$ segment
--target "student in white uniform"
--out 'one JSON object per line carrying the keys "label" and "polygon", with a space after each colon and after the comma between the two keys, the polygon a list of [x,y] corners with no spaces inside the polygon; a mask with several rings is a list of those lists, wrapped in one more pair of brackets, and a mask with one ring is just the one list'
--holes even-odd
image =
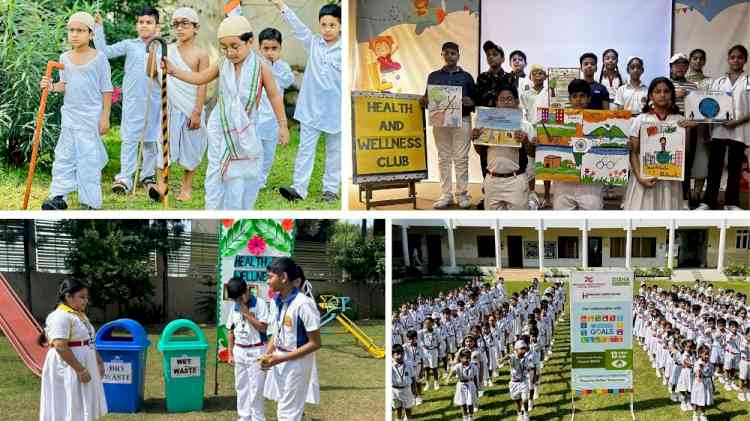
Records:
{"label": "student in white uniform", "polygon": [[695,380],[690,393],[690,403],[694,405],[695,411],[693,417],[693,421],[707,421],[707,417],[705,416],[703,411],[714,404],[714,398],[715,390],[713,382],[714,366],[709,360],[710,351],[708,347],[702,346],[698,351],[698,359],[692,369],[694,373]]}
{"label": "student in white uniform", "polygon": [[[285,89],[289,88],[294,80],[294,76],[288,63],[281,59],[282,41],[282,35],[276,28],[265,28],[258,36],[261,54],[272,71],[279,95],[283,98]],[[269,100],[265,91],[262,96],[259,111],[259,118],[256,128],[257,136],[262,142],[264,153],[263,165],[259,182],[261,190],[266,187],[268,176],[272,167],[278,142],[278,125]]]}
{"label": "student in white uniform", "polygon": [[393,357],[392,376],[392,406],[396,413],[396,421],[408,421],[408,417],[412,415],[412,408],[415,404],[414,394],[416,386],[416,379],[412,368],[409,363],[404,360],[404,350],[402,345],[394,343],[392,353]]}
{"label": "student in white uniform", "polygon": [[[197,87],[168,75],[167,87],[169,111],[169,150],[171,163],[176,163],[184,168],[180,192],[175,198],[179,201],[186,201],[191,199],[193,177],[204,156],[207,145],[207,135],[205,129],[204,101],[205,102],[207,86],[203,85]],[[171,23],[177,42],[168,46],[168,54],[176,67],[188,72],[196,72],[204,70],[209,66],[208,53],[198,47],[196,38],[199,25],[199,15],[191,8],[181,7],[174,11]]]}
{"label": "student in white uniform", "polygon": [[[160,85],[149,80],[145,72],[147,55],[146,47],[149,41],[159,35],[159,11],[149,6],[145,6],[137,14],[136,28],[138,38],[124,40],[108,46],[105,35],[101,15],[97,12],[94,43],[96,49],[102,52],[110,59],[125,56],[123,87],[123,104],[120,135],[122,141],[120,155],[120,171],[116,176],[111,190],[117,194],[124,194],[133,188],[133,178],[136,171],[138,144],[143,137],[142,165],[140,175],[141,181],[151,197],[157,201],[161,196],[154,177],[156,172],[155,168],[162,168],[161,144],[161,102]],[[160,55],[160,47],[156,46],[157,55]],[[147,97],[150,83],[151,96]],[[145,116],[148,108],[149,114]]]}
{"label": "student in white uniform", "polygon": [[427,316],[423,323],[424,328],[418,331],[418,342],[422,348],[422,352],[425,372],[426,374],[425,378],[427,386],[426,390],[429,390],[431,376],[434,380],[434,390],[439,390],[439,346],[440,334],[438,330],[433,327],[433,317]]}
{"label": "student in white uniform", "polygon": [[[602,186],[595,184],[580,184],[576,183],[556,181],[552,183],[553,205],[553,210],[601,210],[603,207],[602,194]],[[591,96],[591,87],[586,81],[579,79],[575,79],[569,84],[568,89],[570,101],[570,107],[576,109],[587,109]]]}
{"label": "student in white uniform", "polygon": [[238,278],[231,278],[227,284],[227,297],[235,302],[226,323],[228,334],[228,363],[234,366],[235,380],[235,386],[237,393],[237,411],[241,421],[264,421],[264,389],[266,377],[266,371],[262,370],[260,364],[260,358],[265,350],[267,329],[270,319],[266,303],[254,296],[252,292],[247,286],[246,282]]}
{"label": "student in white uniform", "polygon": [[68,31],[68,40],[73,50],[61,54],[59,61],[66,67],[60,73],[60,81],[54,84],[44,76],[40,84],[41,88],[49,88],[49,92],[65,92],[62,110],[62,120],[60,136],[55,148],[49,197],[42,205],[43,210],[67,210],[66,196],[73,191],[78,191],[78,201],[85,207],[97,209],[102,207],[101,172],[107,161],[107,153],[100,137],[109,131],[109,124],[112,90],[109,62],[102,53],[89,47],[89,42],[93,36],[94,18],[85,12],[77,12],[70,17],[67,25]]}
{"label": "student in white uniform", "polygon": [[510,373],[509,391],[511,399],[516,403],[517,411],[517,417],[518,421],[528,421],[527,403],[529,399],[529,395],[528,372],[529,372],[528,359],[526,355],[529,346],[522,340],[515,341],[514,350],[509,359]]}
{"label": "student in white uniform", "polygon": [[[521,147],[517,148],[496,146],[488,147],[487,158],[487,171],[484,182],[485,206],[486,210],[528,210],[529,183],[525,168],[520,167],[521,154],[533,155],[534,150],[533,145],[530,141],[534,138],[534,129],[528,121],[522,119],[520,129],[515,131],[513,135],[514,139],[521,143]],[[498,108],[504,108],[519,109],[519,94],[516,88],[511,85],[503,84],[498,89],[499,93],[496,103]],[[483,129],[473,129],[471,138],[475,140],[481,136]]]}
{"label": "student in white uniform", "polygon": [[209,210],[253,210],[259,187],[259,176],[262,167],[263,149],[254,127],[257,123],[261,92],[265,90],[274,111],[279,127],[279,143],[287,145],[289,135],[282,100],[277,90],[271,70],[253,50],[253,28],[244,16],[229,16],[218,27],[217,36],[224,57],[217,63],[200,72],[188,72],[175,67],[167,57],[167,72],[177,78],[194,85],[203,85],[219,78],[218,103],[212,112],[207,125],[208,139],[208,164],[205,182],[205,208]]}
{"label": "student in white uniform", "polygon": [[335,201],[339,199],[341,164],[341,117],[340,113],[341,101],[341,6],[331,4],[325,5],[319,10],[320,35],[315,35],[282,0],[271,0],[281,12],[281,16],[291,27],[296,38],[301,41],[309,55],[300,92],[296,105],[294,118],[300,122],[300,140],[296,159],[292,186],[280,188],[281,195],[289,201],[304,199],[308,196],[308,189],[315,159],[316,146],[321,135],[325,133],[326,145],[325,171],[323,178],[323,192],[320,199],[324,201]]}
{"label": "student in white uniform", "polygon": [[682,208],[682,181],[658,180],[654,178],[647,178],[640,173],[640,141],[641,128],[644,124],[655,123],[676,123],[681,127],[685,128],[694,126],[694,123],[686,121],[675,104],[675,87],[669,79],[662,77],[652,80],[648,90],[648,101],[640,115],[633,122],[629,133],[630,141],[630,175],[623,204],[623,208],[627,210],[678,210]]}
{"label": "student in white uniform", "polygon": [[95,330],[85,314],[90,294],[86,285],[74,279],[67,279],[59,286],[59,303],[56,309],[48,315],[45,324],[45,329],[40,338],[40,345],[50,344],[43,366],[41,382],[40,421],[92,421],[107,414],[108,410],[103,387],[104,365],[94,347]]}
{"label": "student in white uniform", "polygon": [[728,62],[729,70],[727,74],[715,80],[712,85],[712,90],[731,93],[734,105],[734,119],[723,124],[712,125],[713,129],[711,136],[707,186],[702,202],[697,209],[704,210],[711,208],[718,208],[717,200],[724,166],[724,156],[728,151],[727,166],[728,177],[724,203],[725,210],[742,210],[739,206],[742,163],[747,157],[750,140],[750,75],[744,69],[748,53],[746,47],[737,44],[728,51]]}
{"label": "student in white uniform", "polygon": [[476,364],[471,361],[472,352],[468,349],[462,349],[459,354],[459,362],[453,365],[449,374],[449,379],[455,374],[458,380],[456,384],[456,389],[454,395],[453,404],[462,407],[463,421],[469,421],[473,420],[474,407],[476,406],[478,398],[477,392],[479,388],[479,369]]}
{"label": "student in white uniform", "polygon": [[298,421],[302,419],[306,397],[311,378],[315,357],[315,351],[321,348],[320,329],[320,315],[315,302],[293,286],[293,281],[299,277],[296,264],[289,257],[283,257],[274,260],[268,268],[268,285],[274,291],[279,293],[272,306],[271,316],[272,322],[271,339],[261,360],[262,368],[270,371],[267,379],[265,394],[267,398],[276,398],[268,391],[271,387],[278,393],[277,419],[287,421]]}
{"label": "student in white uniform", "polygon": [[629,79],[628,83],[620,86],[615,93],[614,102],[618,109],[629,111],[634,114],[640,114],[648,100],[648,92],[647,88],[640,79],[644,71],[644,65],[643,61],[640,57],[634,56],[628,58],[627,65],[627,70],[629,75]]}
{"label": "student in white uniform", "polygon": [[619,55],[617,51],[613,49],[606,49],[602,55],[602,68],[598,82],[606,87],[609,94],[609,102],[611,103],[615,100],[616,92],[620,86],[623,86],[623,81],[618,67]]}

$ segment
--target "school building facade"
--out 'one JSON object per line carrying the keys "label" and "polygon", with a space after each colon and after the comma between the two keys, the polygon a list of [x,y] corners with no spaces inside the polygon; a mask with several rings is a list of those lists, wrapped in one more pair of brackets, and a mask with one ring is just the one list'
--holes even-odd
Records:
{"label": "school building facade", "polygon": [[597,219],[580,218],[572,219],[475,219],[392,220],[393,264],[415,267],[423,273],[457,273],[464,266],[477,266],[486,272],[506,269],[535,268],[541,272],[546,268],[604,268],[668,267],[672,269],[716,269],[719,273],[730,264],[750,264],[750,220],[746,219]]}

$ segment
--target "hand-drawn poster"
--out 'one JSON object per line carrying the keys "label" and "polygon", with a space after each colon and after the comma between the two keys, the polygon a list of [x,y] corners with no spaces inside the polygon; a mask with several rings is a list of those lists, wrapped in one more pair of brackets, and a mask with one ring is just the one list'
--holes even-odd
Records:
{"label": "hand-drawn poster", "polygon": [[539,108],[538,113],[539,124],[535,125],[539,142],[536,149],[535,168],[536,178],[540,180],[561,181],[585,184],[626,185],[629,174],[629,164],[626,132],[632,114],[627,111],[609,111]]}
{"label": "hand-drawn poster", "polygon": [[571,81],[580,77],[580,69],[576,68],[550,68],[548,72],[548,90],[549,104],[551,108],[566,108],[569,102],[568,86]]}
{"label": "hand-drawn poster", "polygon": [[512,147],[519,148],[522,144],[513,137],[514,131],[519,130],[521,126],[522,112],[519,108],[476,107],[476,121],[475,128],[483,129],[480,136],[474,143],[478,145]]}
{"label": "hand-drawn poster", "polygon": [[676,124],[659,123],[641,126],[640,139],[640,166],[641,175],[648,178],[656,178],[660,180],[669,180],[682,181],[684,177],[686,148],[685,135],[685,130]]}
{"label": "hand-drawn poster", "polygon": [[524,241],[523,245],[524,253],[524,259],[530,260],[533,259],[537,259],[539,255],[538,245],[538,241]]}
{"label": "hand-drawn poster", "polygon": [[721,122],[734,119],[734,114],[733,97],[724,92],[712,91],[693,91],[685,97],[685,117],[689,120],[696,120],[708,122]]}
{"label": "hand-drawn poster", "polygon": [[462,127],[462,87],[458,86],[436,85],[428,85],[427,91],[428,99],[428,104],[429,122],[432,127]]}

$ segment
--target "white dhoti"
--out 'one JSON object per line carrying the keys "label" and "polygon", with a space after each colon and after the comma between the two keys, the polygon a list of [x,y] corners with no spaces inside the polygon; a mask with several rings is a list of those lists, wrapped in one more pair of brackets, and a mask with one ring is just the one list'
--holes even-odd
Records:
{"label": "white dhoti", "polygon": [[[167,87],[169,103],[169,134],[170,162],[178,164],[191,172],[199,166],[207,147],[207,136],[205,128],[205,118],[203,113],[201,117],[201,127],[192,131],[187,127],[196,102],[198,87],[173,77],[169,75]],[[193,71],[183,60],[176,45],[172,44],[168,49],[170,58],[175,67],[188,72]]]}
{"label": "white dhoti", "polygon": [[91,381],[85,384],[81,383],[75,371],[62,359],[54,348],[49,349],[44,363],[41,382],[40,421],[92,421],[107,414],[107,406],[102,381],[99,375],[95,349],[87,346],[70,348],[76,358],[89,372],[91,376]]}
{"label": "white dhoti", "polygon": [[52,181],[50,187],[49,197],[61,196],[66,197],[68,193],[78,191],[78,201],[82,204],[98,209],[102,207],[101,172],[107,162],[107,154],[98,132],[94,129],[74,129],[63,127],[54,152],[54,158],[52,170]]}
{"label": "white dhoti", "polygon": [[263,345],[253,348],[243,348],[235,345],[233,352],[235,363],[234,369],[235,377],[235,386],[237,393],[237,409],[240,421],[265,421],[264,408],[264,389],[266,378],[266,371],[261,370],[258,359],[262,356],[264,349]]}

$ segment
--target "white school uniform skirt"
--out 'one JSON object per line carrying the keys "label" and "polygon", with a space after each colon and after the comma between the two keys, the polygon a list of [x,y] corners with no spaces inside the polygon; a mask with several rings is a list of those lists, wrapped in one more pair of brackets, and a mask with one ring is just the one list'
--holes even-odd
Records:
{"label": "white school uniform skirt", "polygon": [[680,181],[669,181],[663,180],[657,181],[655,186],[651,188],[646,188],[637,181],[633,175],[628,180],[623,207],[626,210],[680,210],[682,206],[682,186]]}
{"label": "white school uniform skirt", "polygon": [[710,362],[715,366],[722,362],[723,365],[724,354],[724,350],[720,347],[722,346],[714,344],[712,347],[710,357]]}
{"label": "white school uniform skirt", "polygon": [[[280,406],[282,401],[288,404],[283,408],[278,409],[279,417],[288,420],[300,420],[306,403],[319,404],[320,400],[319,385],[317,378],[317,372],[314,352],[301,358],[284,362],[273,367],[268,371],[263,395],[268,399],[278,401]],[[288,353],[276,349],[274,355],[284,355]]]}
{"label": "white school uniform skirt", "polygon": [[446,352],[450,354],[454,354],[457,350],[457,345],[455,336],[449,335],[446,339]]}
{"label": "white school uniform skirt", "polygon": [[70,347],[76,359],[89,371],[92,380],[85,384],[81,383],[75,371],[62,359],[54,348],[50,348],[47,353],[43,368],[41,383],[40,421],[91,421],[106,415],[108,411],[102,381],[99,374],[95,350],[90,346]]}
{"label": "white school uniform skirt", "polygon": [[456,390],[454,396],[454,405],[464,406],[462,405],[472,406],[476,405],[477,397],[477,393],[476,386],[473,381],[471,382],[461,382],[459,381],[456,385]]}
{"label": "white school uniform skirt", "polygon": [[397,409],[401,408],[408,409],[414,406],[415,402],[415,399],[412,393],[410,386],[406,386],[400,387],[392,386],[392,401],[393,409]]}
{"label": "white school uniform skirt", "polygon": [[743,356],[740,360],[739,367],[739,379],[744,380],[750,380],[750,362],[747,358]]}
{"label": "white school uniform skirt", "polygon": [[683,367],[680,373],[677,384],[676,389],[677,392],[690,392],[694,381],[694,374],[692,369],[687,369]]}
{"label": "white school uniform skirt", "polygon": [[705,407],[713,405],[714,401],[714,387],[712,379],[706,378],[694,383],[690,392],[690,403],[698,406]]}
{"label": "white school uniform skirt", "polygon": [[724,356],[724,370],[737,370],[740,365],[740,353],[734,354],[725,351]]}
{"label": "white school uniform skirt", "polygon": [[675,388],[680,377],[681,372],[683,369],[682,365],[677,363],[673,361],[673,363],[670,371],[669,380],[669,385],[671,386],[675,386]]}
{"label": "white school uniform skirt", "polygon": [[439,354],[437,346],[436,348],[432,349],[423,348],[423,356],[424,364],[425,368],[439,368]]}
{"label": "white school uniform skirt", "polygon": [[511,399],[515,401],[520,400],[527,401],[529,398],[529,388],[528,381],[517,382],[511,381],[509,383],[509,390]]}

